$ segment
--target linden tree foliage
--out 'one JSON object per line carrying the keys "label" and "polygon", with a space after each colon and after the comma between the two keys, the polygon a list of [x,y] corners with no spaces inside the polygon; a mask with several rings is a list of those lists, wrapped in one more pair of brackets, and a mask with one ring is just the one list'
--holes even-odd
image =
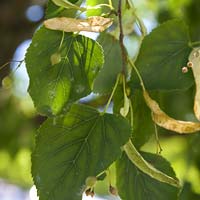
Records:
{"label": "linden tree foliage", "polygon": [[[115,177],[117,182],[116,187],[111,180],[107,182],[109,192],[113,195],[119,195],[122,200],[169,199],[186,199],[183,194],[187,191],[192,194],[190,187],[184,186],[183,190],[181,185],[168,161],[160,155],[142,152],[141,148],[152,138],[156,138],[157,149],[160,148],[158,135],[161,129],[157,126],[163,127],[168,135],[172,131],[179,133],[191,133],[200,130],[200,122],[193,122],[194,114],[192,119],[187,117],[188,110],[193,113],[191,106],[194,100],[199,100],[199,89],[198,70],[193,71],[193,65],[197,66],[199,62],[200,51],[197,47],[190,55],[194,43],[189,36],[188,27],[182,19],[173,19],[159,25],[151,32],[147,34],[145,25],[137,13],[132,1],[92,0],[85,1],[69,0],[49,0],[47,7],[45,19],[50,20],[51,27],[46,27],[44,23],[35,33],[30,46],[27,51],[25,60],[30,82],[28,91],[38,112],[43,115],[47,116],[47,120],[40,127],[36,135],[35,147],[32,156],[32,172],[34,183],[37,189],[40,200],[81,200],[83,193],[88,196],[95,196],[96,182],[105,178],[104,182],[110,179],[111,165],[116,166]],[[173,101],[177,101],[176,94],[181,95],[188,103],[188,107],[177,115],[181,120],[175,119],[168,105]],[[135,37],[140,45],[134,54],[135,58],[131,58],[125,46],[125,39]],[[97,39],[90,39],[90,32],[78,32],[89,29],[97,33]],[[65,28],[72,26],[75,32],[70,32]],[[139,27],[140,35],[135,30],[135,26]],[[112,112],[108,115],[108,108],[113,108]],[[187,64],[189,55],[192,60]],[[195,105],[194,112],[199,108]],[[198,195],[188,194],[188,197]],[[175,105],[172,110],[177,110]],[[148,90],[154,90],[153,94]],[[91,100],[97,102],[92,104]]]}

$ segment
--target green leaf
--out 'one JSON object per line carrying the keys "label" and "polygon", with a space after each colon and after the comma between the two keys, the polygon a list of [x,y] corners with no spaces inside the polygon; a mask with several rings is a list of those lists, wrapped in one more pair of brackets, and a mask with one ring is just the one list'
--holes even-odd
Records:
{"label": "green leaf", "polygon": [[64,7],[60,7],[53,3],[52,0],[49,0],[47,6],[45,14],[45,18],[47,19],[57,17],[75,17],[77,12],[77,10],[73,9],[65,9]]}
{"label": "green leaf", "polygon": [[138,148],[145,144],[155,132],[154,123],[152,120],[151,113],[150,109],[147,106],[144,100],[142,93],[142,91],[136,90],[135,90],[133,95],[131,99],[133,110],[133,123],[132,140],[133,144]]}
{"label": "green leaf", "polygon": [[[70,33],[63,33],[59,31],[52,31],[43,27],[34,35],[32,43],[29,48],[26,55],[26,65],[30,80],[29,91],[30,94],[38,111],[43,114],[51,115],[55,115],[61,112],[64,106],[68,105],[77,100],[87,95],[91,92],[93,81],[103,64],[103,52],[101,46],[96,42],[84,36],[78,35],[74,35]],[[52,66],[52,56],[56,54],[60,54],[62,60],[58,63]],[[60,44],[64,34],[63,42],[60,48]]]}
{"label": "green leaf", "polygon": [[[156,28],[148,35],[144,39],[141,46],[140,52],[135,64],[139,71],[144,81],[147,88],[150,89],[168,90],[183,89],[189,88],[193,83],[193,79],[191,71],[187,74],[182,73],[182,67],[186,65],[189,54],[191,50],[189,46],[189,42],[188,29],[184,22],[179,20],[171,20]],[[131,87],[140,87],[138,79],[134,71],[131,80]]]}
{"label": "green leaf", "polygon": [[[104,13],[106,13],[110,10],[109,9],[108,7],[100,7],[97,9],[88,9],[86,13],[86,14],[88,17],[91,16],[101,16],[103,12]],[[95,6],[99,4],[108,4],[108,0],[86,0],[86,5],[89,6]]]}
{"label": "green leaf", "polygon": [[94,82],[94,86],[93,90],[95,93],[104,94],[109,93],[111,92],[116,81],[117,75],[121,72],[122,68],[121,52],[120,48],[119,41],[114,38],[113,36],[106,34],[101,34],[97,41],[101,44],[104,50],[105,60],[105,62],[103,67],[97,76]]}
{"label": "green leaf", "polygon": [[[69,0],[52,0],[53,3],[58,6],[61,7],[69,9],[73,9],[82,11],[86,11],[85,8],[80,8],[79,5],[83,2],[81,1],[73,0],[67,1]],[[76,4],[74,3],[79,2]]]}
{"label": "green leaf", "polygon": [[[168,184],[160,182],[143,173],[136,167],[133,164],[128,158],[125,153],[117,162],[117,185],[120,197],[124,200],[147,200],[145,199],[152,200],[167,200],[171,199],[175,200],[179,197],[178,196],[179,189]],[[163,158],[160,156],[148,153],[141,153],[145,160],[146,160],[150,163],[156,168],[170,176],[175,178],[175,174],[169,163]]]}
{"label": "green leaf", "polygon": [[200,198],[200,194],[198,194],[193,191],[192,192],[192,187],[190,183],[186,182],[184,185],[180,195],[179,200],[199,200]]}
{"label": "green leaf", "polygon": [[83,105],[73,104],[70,110],[65,116],[54,119],[49,119],[40,127],[36,140],[36,146],[32,156],[32,160],[33,164],[32,168],[32,172],[36,186],[39,192],[40,199],[43,200],[67,200],[65,199],[76,200],[81,199],[81,189],[83,189],[84,183],[87,177],[92,176],[96,176],[100,173],[105,170],[120,156],[121,152],[120,148],[128,140],[130,133],[130,127],[127,121],[122,117],[109,114],[101,114],[93,108]]}

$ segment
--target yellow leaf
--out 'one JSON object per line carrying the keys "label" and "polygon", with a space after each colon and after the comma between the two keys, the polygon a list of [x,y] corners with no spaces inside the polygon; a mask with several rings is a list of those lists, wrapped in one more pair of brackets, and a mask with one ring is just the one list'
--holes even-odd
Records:
{"label": "yellow leaf", "polygon": [[99,16],[94,16],[87,19],[80,19],[68,18],[64,17],[56,18],[49,19],[45,21],[44,22],[45,27],[52,30],[58,30],[66,32],[78,32],[82,31],[95,32],[101,32],[103,31],[112,25],[113,21],[114,20],[110,18],[106,18]]}

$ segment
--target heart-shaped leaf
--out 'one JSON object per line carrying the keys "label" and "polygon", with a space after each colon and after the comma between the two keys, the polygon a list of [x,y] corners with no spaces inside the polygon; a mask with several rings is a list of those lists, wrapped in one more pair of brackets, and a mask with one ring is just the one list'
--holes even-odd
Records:
{"label": "heart-shaped leaf", "polygon": [[87,106],[74,104],[66,116],[55,118],[57,119],[49,119],[40,127],[36,140],[36,146],[32,158],[33,165],[32,168],[32,174],[41,200],[64,200],[68,199],[73,200],[77,200],[81,199],[81,189],[83,189],[86,178],[96,176],[100,173],[105,170],[120,156],[121,152],[120,148],[128,140],[131,130],[127,121],[122,117],[109,114],[101,114],[93,108]]}

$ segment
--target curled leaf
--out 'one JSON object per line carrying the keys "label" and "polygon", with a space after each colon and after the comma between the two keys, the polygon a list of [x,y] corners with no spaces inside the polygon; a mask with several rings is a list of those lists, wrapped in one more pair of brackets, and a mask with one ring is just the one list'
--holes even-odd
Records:
{"label": "curled leaf", "polygon": [[189,61],[187,65],[188,67],[192,68],[193,73],[196,85],[196,92],[194,102],[194,111],[195,115],[200,122],[200,48],[196,48],[190,53],[189,57]]}
{"label": "curled leaf", "polygon": [[151,109],[152,113],[152,117],[155,123],[160,126],[166,129],[177,132],[178,133],[190,133],[198,131],[200,131],[200,123],[196,123],[194,122],[177,120],[168,116],[164,111],[162,111],[157,102],[151,98],[146,90],[143,90],[143,95],[146,102],[149,108]]}
{"label": "curled leaf", "polygon": [[90,17],[87,19],[80,19],[68,18],[64,17],[56,18],[49,19],[45,21],[44,22],[45,27],[52,30],[58,30],[66,32],[78,32],[82,31],[95,32],[101,32],[103,31],[112,25],[113,21],[114,20],[110,18],[106,18],[99,16],[92,16],[94,17]]}

